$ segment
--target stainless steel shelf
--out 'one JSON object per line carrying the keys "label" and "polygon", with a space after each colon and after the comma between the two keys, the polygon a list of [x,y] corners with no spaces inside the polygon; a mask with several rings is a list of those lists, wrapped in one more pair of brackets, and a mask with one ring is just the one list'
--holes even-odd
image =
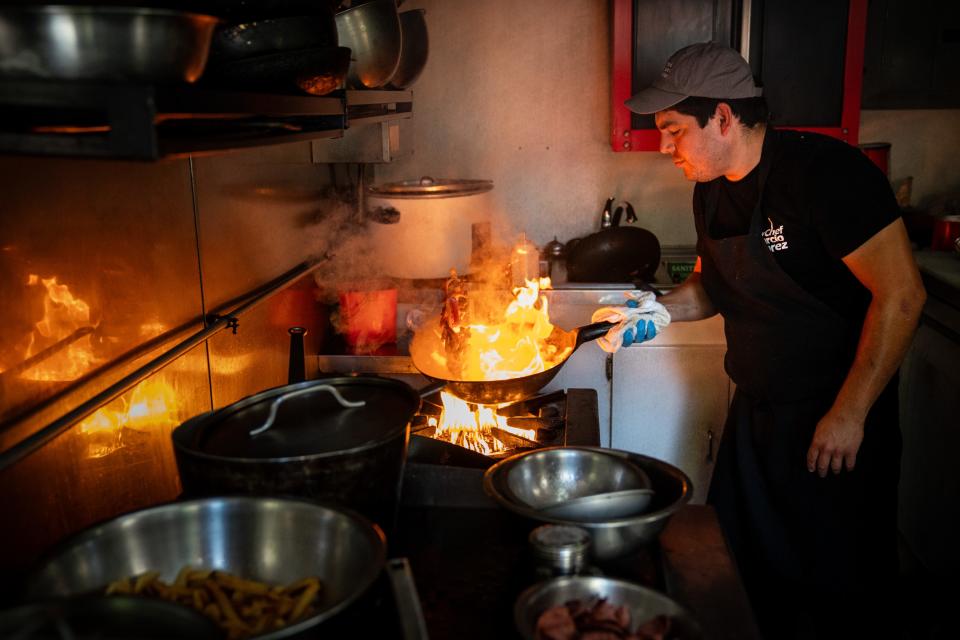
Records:
{"label": "stainless steel shelf", "polygon": [[340,91],[324,96],[255,93],[219,90],[192,86],[171,87],[30,81],[0,81],[0,153],[151,160],[304,140],[341,137],[348,127],[411,117],[412,97],[411,91]]}

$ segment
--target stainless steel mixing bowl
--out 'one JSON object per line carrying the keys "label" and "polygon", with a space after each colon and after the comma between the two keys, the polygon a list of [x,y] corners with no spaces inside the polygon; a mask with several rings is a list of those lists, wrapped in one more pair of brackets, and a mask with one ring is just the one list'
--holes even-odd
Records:
{"label": "stainless steel mixing bowl", "polygon": [[[574,524],[587,530],[591,533],[594,559],[603,562],[623,556],[654,540],[666,525],[670,517],[685,505],[692,496],[692,485],[687,475],[675,466],[651,457],[624,451],[589,447],[554,447],[518,454],[506,459],[489,468],[485,473],[483,481],[485,492],[506,509],[530,520],[555,524]],[[561,456],[568,451],[586,451],[619,458],[630,462],[642,469],[649,478],[654,493],[649,508],[640,515],[607,520],[599,522],[549,516],[519,499],[506,481],[512,470],[526,458],[534,455]],[[532,473],[522,475],[531,486],[541,486],[542,476]],[[518,486],[519,495],[531,495],[533,490],[528,487]],[[530,469],[546,469],[545,465],[537,464]]]}
{"label": "stainless steel mixing bowl", "polygon": [[402,33],[395,0],[375,0],[346,10],[336,14],[336,23],[340,45],[352,49],[351,64],[348,73],[348,83],[355,88],[380,88],[394,75],[399,63],[402,47]]}
{"label": "stainless steel mixing bowl", "polygon": [[627,605],[631,615],[631,631],[641,624],[658,615],[671,616],[671,634],[667,637],[676,637],[691,640],[703,637],[697,624],[686,610],[670,598],[651,589],[626,581],[596,576],[574,576],[557,578],[536,584],[524,591],[517,599],[514,609],[515,624],[522,636],[528,640],[534,640],[537,621],[540,615],[549,608],[575,600],[588,603],[600,598],[606,598],[611,605]]}
{"label": "stainless steel mixing bowl", "polygon": [[14,77],[47,79],[166,82],[195,82],[204,70],[214,28],[218,21],[215,17],[171,10],[148,8],[39,5],[0,7],[0,77]]}
{"label": "stainless steel mixing bowl", "polygon": [[287,584],[309,576],[317,576],[323,583],[317,614],[279,630],[256,637],[260,640],[283,638],[313,626],[339,612],[365,592],[382,570],[385,559],[385,538],[379,528],[352,512],[302,501],[270,498],[234,497],[177,502],[126,514],[91,528],[64,542],[41,566],[29,581],[28,590],[32,597],[68,596],[100,591],[112,581],[153,570],[160,572],[160,578],[171,583],[184,565],[223,570],[242,577],[277,584]]}
{"label": "stainless steel mixing bowl", "polygon": [[395,89],[406,89],[416,82],[426,65],[429,54],[429,41],[424,9],[417,9],[409,11],[401,12],[399,16],[402,36],[402,48],[401,53],[396,71],[389,81],[388,88]]}

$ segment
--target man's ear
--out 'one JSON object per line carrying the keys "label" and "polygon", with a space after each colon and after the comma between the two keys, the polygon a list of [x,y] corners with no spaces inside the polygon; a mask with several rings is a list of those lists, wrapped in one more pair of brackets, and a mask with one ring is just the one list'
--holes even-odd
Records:
{"label": "man's ear", "polygon": [[732,126],[733,126],[735,117],[729,105],[724,102],[719,102],[716,108],[714,116],[717,120],[720,130],[721,135],[725,135],[730,131]]}

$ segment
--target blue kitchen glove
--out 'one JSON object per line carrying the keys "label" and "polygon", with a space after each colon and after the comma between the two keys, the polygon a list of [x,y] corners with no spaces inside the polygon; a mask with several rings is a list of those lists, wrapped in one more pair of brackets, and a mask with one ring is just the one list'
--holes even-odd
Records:
{"label": "blue kitchen glove", "polygon": [[[632,344],[639,344],[652,339],[658,334],[653,320],[639,319],[635,327],[625,330],[623,334],[623,339],[622,346],[626,347]],[[625,302],[626,306],[632,308],[639,308],[639,302],[632,299]]]}
{"label": "blue kitchen glove", "polygon": [[656,326],[652,320],[648,320],[640,319],[634,328],[624,330],[622,346],[626,347],[632,344],[639,344],[652,339],[657,336]]}

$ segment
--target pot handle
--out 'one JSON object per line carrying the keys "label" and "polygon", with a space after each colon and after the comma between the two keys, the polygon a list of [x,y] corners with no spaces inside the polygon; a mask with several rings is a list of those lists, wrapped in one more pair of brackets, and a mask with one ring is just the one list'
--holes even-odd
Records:
{"label": "pot handle", "polygon": [[263,425],[249,432],[249,436],[256,436],[266,431],[274,424],[279,406],[287,399],[308,393],[312,393],[316,391],[329,391],[343,408],[355,408],[365,406],[365,401],[350,401],[344,398],[335,387],[328,385],[321,385],[319,386],[314,386],[285,393],[275,398],[271,404],[269,414]]}

